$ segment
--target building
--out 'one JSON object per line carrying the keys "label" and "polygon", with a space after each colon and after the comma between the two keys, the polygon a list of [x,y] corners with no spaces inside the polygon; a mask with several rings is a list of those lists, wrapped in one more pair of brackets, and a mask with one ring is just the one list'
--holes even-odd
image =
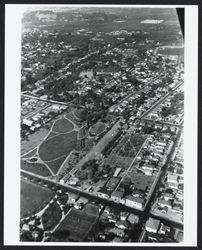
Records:
{"label": "building", "polygon": [[159,233],[165,235],[168,231],[169,233],[171,229],[169,228],[171,227],[165,226],[167,225],[162,224],[159,230]]}
{"label": "building", "polygon": [[34,122],[30,120],[26,119],[23,119],[23,123],[22,121],[23,124],[28,126],[31,127],[32,126]]}
{"label": "building", "polygon": [[160,220],[154,219],[150,217],[147,221],[145,227],[146,231],[149,232],[153,233],[157,233],[160,225]]}
{"label": "building", "polygon": [[123,221],[125,221],[129,215],[129,213],[127,212],[121,212],[120,215],[120,219]]}
{"label": "building", "polygon": [[171,209],[172,208],[172,204],[170,200],[165,200],[161,199],[158,201],[158,205],[163,208],[163,207],[167,207]]}
{"label": "building", "polygon": [[128,221],[124,221],[120,220],[121,221],[117,221],[115,224],[116,227],[120,229],[125,229],[129,227],[129,222]]}
{"label": "building", "polygon": [[138,197],[134,197],[131,195],[129,195],[125,197],[125,202],[126,206],[132,207],[135,208],[142,210],[145,202],[146,201],[142,198]]}
{"label": "building", "polygon": [[118,203],[120,203],[123,196],[123,191],[119,191],[115,190],[111,195],[111,199]]}
{"label": "building", "polygon": [[134,224],[138,224],[139,222],[139,217],[137,215],[131,214],[130,214],[127,219],[132,225]]}

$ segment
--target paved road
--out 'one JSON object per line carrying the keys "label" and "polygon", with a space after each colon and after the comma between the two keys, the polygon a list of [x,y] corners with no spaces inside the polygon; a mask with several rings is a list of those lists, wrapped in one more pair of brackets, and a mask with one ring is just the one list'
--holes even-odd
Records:
{"label": "paved road", "polygon": [[[29,172],[24,170],[21,170],[21,174],[24,176],[27,176],[35,178],[37,180],[41,180],[47,182],[45,183],[50,183],[62,188],[63,188],[70,192],[75,193],[79,195],[87,198],[90,199],[94,198],[95,199],[105,203],[107,205],[117,206],[117,205],[122,209],[132,213],[134,213],[138,215],[143,217],[145,221],[150,217],[154,218],[158,218],[157,216],[147,213],[144,212],[146,211],[141,211],[131,207],[129,207],[125,205],[116,203],[112,200],[109,200],[99,197],[92,193],[88,193],[86,192],[71,186],[62,184],[50,179]],[[182,228],[182,225],[178,223],[172,222],[164,218],[161,218],[162,222],[164,222],[170,225],[173,225],[179,228]]]}

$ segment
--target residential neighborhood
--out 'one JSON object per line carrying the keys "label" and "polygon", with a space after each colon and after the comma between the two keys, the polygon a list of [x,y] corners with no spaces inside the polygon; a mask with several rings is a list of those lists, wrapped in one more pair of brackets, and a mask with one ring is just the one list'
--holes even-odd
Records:
{"label": "residential neighborhood", "polygon": [[63,8],[58,7],[53,9],[29,10],[23,14],[22,23],[21,68],[21,166],[20,242],[130,242],[151,242],[178,243],[183,242],[184,208],[184,39],[175,7],[159,9],[155,8],[103,8],[97,7]]}

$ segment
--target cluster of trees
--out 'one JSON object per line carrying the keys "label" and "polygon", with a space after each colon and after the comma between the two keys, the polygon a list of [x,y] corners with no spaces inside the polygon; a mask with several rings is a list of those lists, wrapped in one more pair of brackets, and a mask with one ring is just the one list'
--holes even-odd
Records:
{"label": "cluster of trees", "polygon": [[82,169],[77,175],[80,180],[85,180],[87,179],[92,181],[95,183],[102,179],[105,174],[108,174],[113,173],[114,169],[111,168],[110,165],[106,164],[100,163],[95,159],[92,159],[85,163],[82,167]]}

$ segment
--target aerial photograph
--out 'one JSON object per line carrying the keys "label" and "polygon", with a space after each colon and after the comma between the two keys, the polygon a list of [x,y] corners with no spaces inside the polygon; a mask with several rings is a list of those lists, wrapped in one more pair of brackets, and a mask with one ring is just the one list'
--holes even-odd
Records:
{"label": "aerial photograph", "polygon": [[184,59],[184,34],[179,15],[179,9],[169,7],[105,6],[81,6],[61,5],[36,7],[28,5],[23,13],[21,21],[21,124],[20,205],[19,238],[20,242],[53,242],[148,243],[183,243],[184,213]]}

